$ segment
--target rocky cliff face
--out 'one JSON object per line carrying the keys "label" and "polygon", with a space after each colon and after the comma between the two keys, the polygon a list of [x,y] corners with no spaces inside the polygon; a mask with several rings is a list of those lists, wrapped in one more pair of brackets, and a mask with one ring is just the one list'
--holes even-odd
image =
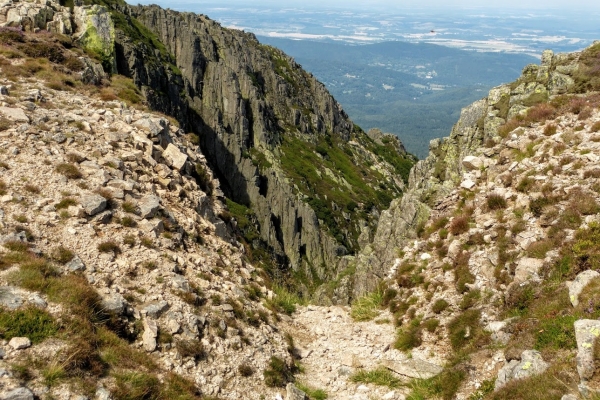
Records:
{"label": "rocky cliff face", "polygon": [[[117,71],[132,78],[140,86],[154,108],[176,117],[186,129],[199,134],[201,147],[222,185],[225,194],[234,201],[250,208],[254,213],[260,238],[284,270],[289,267],[303,275],[310,284],[336,275],[339,257],[359,250],[358,236],[365,227],[374,228],[379,210],[386,208],[391,198],[400,194],[404,185],[387,158],[374,154],[377,149],[388,148],[383,144],[377,144],[356,128],[322,84],[279,50],[259,44],[253,35],[225,29],[205,16],[164,10],[158,7],[115,6],[114,15],[126,19],[143,35],[152,37],[151,48],[118,24],[115,43]],[[411,160],[399,145],[393,157],[410,166]],[[354,166],[366,161],[374,165],[370,171],[356,171]],[[336,196],[341,186],[356,197]],[[322,159],[329,160],[331,168],[315,168]]]}
{"label": "rocky cliff face", "polygon": [[[357,271],[353,290],[356,295],[374,290],[377,280],[383,278],[403,247],[416,237],[417,233],[432,213],[436,215],[446,207],[443,200],[459,185],[469,190],[474,181],[469,180],[463,181],[465,169],[462,160],[468,155],[481,154],[490,157],[497,155],[493,146],[502,139],[499,129],[512,119],[522,120],[532,106],[548,101],[550,96],[581,91],[584,86],[582,72],[586,67],[579,54],[555,54],[551,51],[545,51],[540,65],[529,65],[524,68],[522,76],[515,82],[492,88],[487,97],[472,104],[462,110],[461,116],[448,137],[430,141],[430,154],[426,159],[418,161],[411,171],[407,190],[404,196],[393,201],[389,209],[383,212],[372,241],[357,257]],[[489,159],[485,158],[477,168],[485,169],[488,165]]]}

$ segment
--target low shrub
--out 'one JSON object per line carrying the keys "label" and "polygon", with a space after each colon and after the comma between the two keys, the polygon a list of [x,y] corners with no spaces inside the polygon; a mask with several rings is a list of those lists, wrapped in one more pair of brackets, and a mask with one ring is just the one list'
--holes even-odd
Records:
{"label": "low shrub", "polygon": [[527,251],[527,255],[530,257],[541,259],[545,258],[547,252],[551,250],[554,246],[553,240],[545,239],[544,240],[540,240],[533,243],[528,246]]}
{"label": "low shrub", "polygon": [[292,367],[286,364],[284,360],[273,355],[270,360],[269,365],[263,372],[264,381],[267,386],[272,387],[284,387],[289,382],[293,382],[294,378],[295,367]]}
{"label": "low shrub", "polygon": [[128,201],[126,201],[121,204],[121,208],[127,213],[136,214],[137,210],[137,207],[135,203]]}
{"label": "low shrub", "polygon": [[63,209],[67,209],[68,207],[73,206],[78,204],[76,200],[72,198],[68,197],[64,198],[60,201],[60,202],[55,205],[55,209],[59,210]]}
{"label": "low shrub", "polygon": [[248,364],[247,363],[243,363],[238,366],[238,373],[243,377],[248,377],[253,375],[254,373],[254,368]]}
{"label": "low shrub", "polygon": [[100,243],[97,247],[98,251],[102,253],[107,253],[112,252],[116,254],[120,253],[120,248],[118,244],[114,241],[110,240]]}
{"label": "low shrub", "polygon": [[557,133],[557,126],[553,124],[550,124],[545,126],[543,133],[546,136],[551,136]]}
{"label": "low shrub", "polygon": [[296,304],[302,304],[302,299],[296,294],[289,291],[285,288],[281,286],[275,285],[272,289],[275,294],[274,298],[266,303],[276,311],[284,313],[290,315],[296,311]]}
{"label": "low shrub", "polygon": [[195,360],[200,360],[206,358],[206,353],[202,344],[199,340],[177,340],[175,346],[180,356],[184,358],[191,357]]}
{"label": "low shrub", "polygon": [[467,232],[469,229],[469,220],[467,216],[461,215],[463,216],[460,216],[454,217],[452,221],[449,226],[448,230],[454,235],[459,235],[459,234]]}
{"label": "low shrub", "polygon": [[478,336],[478,331],[481,331],[479,320],[482,311],[474,309],[469,309],[453,318],[447,325],[448,333],[453,350],[459,350],[465,347]]}
{"label": "low shrub", "polygon": [[421,345],[422,341],[421,332],[421,320],[418,318],[414,318],[407,326],[403,328],[398,331],[394,345],[395,348],[402,351],[407,351],[412,349]]}
{"label": "low shrub", "polygon": [[429,319],[428,319],[423,322],[423,326],[427,331],[432,333],[436,330],[440,323],[441,322],[437,319],[433,318]]}
{"label": "low shrub", "polygon": [[61,174],[70,179],[78,179],[82,178],[82,174],[77,167],[73,164],[66,163],[62,163],[58,165],[57,165],[55,169],[57,173]]}
{"label": "low shrub", "polygon": [[499,210],[504,209],[507,207],[507,203],[505,199],[502,195],[496,194],[493,193],[488,196],[486,201],[487,205],[487,207],[491,210]]}
{"label": "low shrub", "polygon": [[431,309],[434,313],[438,314],[444,311],[449,305],[449,304],[446,300],[442,299],[437,299],[433,304]]}
{"label": "low shrub", "polygon": [[72,260],[74,256],[74,253],[68,249],[62,246],[58,246],[53,249],[51,253],[51,258],[55,261],[61,264],[65,264]]}
{"label": "low shrub", "polygon": [[458,307],[462,310],[466,310],[474,306],[481,298],[481,293],[479,289],[472,289],[467,292],[463,297]]}

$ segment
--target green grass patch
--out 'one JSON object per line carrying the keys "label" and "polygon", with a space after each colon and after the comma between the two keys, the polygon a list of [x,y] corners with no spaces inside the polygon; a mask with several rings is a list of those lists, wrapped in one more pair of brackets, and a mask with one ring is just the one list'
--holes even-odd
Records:
{"label": "green grass patch", "polygon": [[379,367],[373,370],[360,370],[349,377],[350,381],[357,383],[361,383],[372,384],[380,386],[385,386],[391,388],[396,388],[400,386],[401,382],[391,371],[384,367]]}
{"label": "green grass patch", "polygon": [[328,394],[325,390],[312,387],[301,382],[296,382],[295,385],[298,389],[302,390],[308,397],[311,400],[324,400],[328,398]]}
{"label": "green grass patch", "polygon": [[350,314],[354,321],[369,321],[375,319],[379,314],[379,310],[383,303],[383,295],[380,289],[359,298],[352,303]]}
{"label": "green grass patch", "polygon": [[10,311],[11,310],[0,309],[0,337],[6,340],[9,340],[14,337],[27,337],[35,344],[40,342],[49,337],[56,335],[58,331],[58,325],[50,314],[43,310],[33,307],[26,308]]}
{"label": "green grass patch", "polygon": [[290,315],[296,311],[296,307],[298,304],[302,304],[305,302],[298,295],[289,291],[285,288],[283,286],[275,285],[272,289],[275,294],[274,298],[271,300],[267,300],[267,305],[279,312],[286,313],[284,314]]}

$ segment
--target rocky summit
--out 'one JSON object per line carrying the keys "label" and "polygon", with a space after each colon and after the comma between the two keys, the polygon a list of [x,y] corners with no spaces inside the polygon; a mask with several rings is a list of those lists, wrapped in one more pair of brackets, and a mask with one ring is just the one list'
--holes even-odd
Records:
{"label": "rocky summit", "polygon": [[540,65],[527,65],[518,81],[492,89],[485,98],[465,108],[448,138],[431,141],[429,157],[417,162],[396,138],[376,130],[365,132],[353,124],[325,87],[281,51],[260,44],[252,34],[226,29],[205,16],[115,2],[65,3],[11,1],[0,4],[0,399],[200,399],[594,399],[600,397],[600,294],[600,110],[600,43],[572,55],[544,52]]}

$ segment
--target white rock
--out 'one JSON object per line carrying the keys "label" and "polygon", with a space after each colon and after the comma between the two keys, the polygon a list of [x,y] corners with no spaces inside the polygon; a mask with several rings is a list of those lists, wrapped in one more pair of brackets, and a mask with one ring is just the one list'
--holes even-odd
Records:
{"label": "white rock", "polygon": [[477,184],[470,179],[467,179],[462,182],[461,181],[460,187],[465,189],[470,190]]}
{"label": "white rock", "polygon": [[6,117],[8,119],[17,122],[26,122],[26,123],[30,122],[30,120],[27,116],[22,109],[18,108],[4,107],[0,107],[0,113]]}
{"label": "white rock", "polygon": [[19,350],[28,348],[31,346],[31,342],[29,338],[25,337],[14,337],[9,341],[8,345],[14,349],[15,350]]}
{"label": "white rock", "polygon": [[168,165],[179,170],[183,168],[187,160],[187,155],[181,152],[177,147],[170,143],[162,154],[166,161]]}
{"label": "white rock", "polygon": [[151,352],[155,350],[157,346],[157,342],[156,339],[158,335],[158,327],[156,321],[145,318],[143,322],[144,328],[144,332],[142,338],[143,342],[143,346],[146,351]]}
{"label": "white rock", "polygon": [[526,281],[532,278],[537,278],[539,270],[543,265],[543,260],[538,259],[534,258],[529,258],[525,257],[520,259],[516,267],[515,272],[514,283],[518,284]]}
{"label": "white rock", "polygon": [[470,155],[465,157],[462,161],[462,165],[468,170],[480,170],[484,165],[483,161],[478,157]]}

